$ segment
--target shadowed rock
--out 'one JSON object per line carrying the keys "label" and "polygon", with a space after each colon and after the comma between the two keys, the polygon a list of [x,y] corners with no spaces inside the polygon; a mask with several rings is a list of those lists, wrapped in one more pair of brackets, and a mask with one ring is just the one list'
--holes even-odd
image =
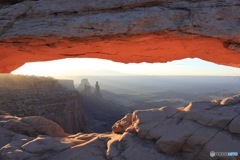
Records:
{"label": "shadowed rock", "polygon": [[74,86],[73,85],[72,81],[61,81],[65,84],[62,86],[59,81],[50,77],[25,76],[23,75],[14,75],[0,74],[0,110],[8,113],[14,115],[21,117],[30,116],[41,116],[54,121],[58,123],[67,133],[77,133],[85,130],[85,122],[83,114],[83,110],[81,102],[81,98],[79,93],[70,86]]}

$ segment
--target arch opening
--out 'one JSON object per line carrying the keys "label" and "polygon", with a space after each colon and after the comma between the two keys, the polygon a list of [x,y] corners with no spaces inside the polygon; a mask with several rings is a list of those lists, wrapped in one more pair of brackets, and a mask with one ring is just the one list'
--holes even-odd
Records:
{"label": "arch opening", "polygon": [[[230,83],[232,82],[233,89],[235,85],[237,91],[239,86],[238,82],[240,78],[240,69],[238,68],[221,65],[195,58],[188,58],[165,63],[129,63],[127,64],[104,59],[90,58],[67,58],[58,60],[43,62],[37,62],[27,63],[19,68],[12,72],[12,74],[18,74],[51,77],[58,79],[72,80],[75,87],[80,85],[81,80],[87,78],[93,84],[97,81],[104,84],[103,89],[114,91],[110,86],[116,87],[121,84],[118,88],[126,88],[133,85],[131,93],[143,92],[148,90],[146,87],[142,90],[136,89],[146,85],[143,83],[149,83],[153,80],[155,85],[150,87],[149,92],[152,92],[151,89],[155,88],[155,90],[161,90],[162,87],[168,90],[174,90],[176,91],[180,88],[184,89],[191,84],[193,91],[199,88],[198,83],[204,82],[200,86],[204,84],[211,85],[215,83],[219,86],[219,90],[224,88],[224,84]],[[168,82],[167,86],[161,85],[162,82],[158,79],[164,79],[164,77],[169,77],[163,81]],[[143,77],[151,77],[148,82]],[[129,92],[119,92],[125,94]],[[170,81],[166,80],[170,77]],[[135,88],[135,92],[133,88]]]}
{"label": "arch opening", "polygon": [[124,115],[135,110],[146,109],[163,106],[168,106],[174,108],[181,106],[185,106],[193,101],[200,100],[209,100],[222,99],[225,97],[235,95],[240,93],[240,68],[219,65],[196,58],[192,59],[189,58],[165,63],[132,63],[126,64],[103,59],[89,58],[69,58],[45,62],[35,62],[26,64],[11,73],[14,74],[23,74],[31,76],[46,76],[55,78],[63,86],[71,90],[76,90],[80,93],[83,106],[84,113],[89,131],[98,132],[102,132],[111,131],[111,126]]}
{"label": "arch opening", "polygon": [[132,76],[136,75],[149,76],[240,76],[240,72],[239,68],[220,65],[197,58],[188,58],[180,60],[175,60],[170,62],[164,63],[157,63],[159,62],[151,63],[144,62],[138,63],[125,63],[110,61],[112,60],[93,58],[67,58],[58,60],[42,62],[37,62],[27,63],[15,70],[10,73],[15,74],[20,74],[41,76],[64,77],[80,75],[85,76]]}

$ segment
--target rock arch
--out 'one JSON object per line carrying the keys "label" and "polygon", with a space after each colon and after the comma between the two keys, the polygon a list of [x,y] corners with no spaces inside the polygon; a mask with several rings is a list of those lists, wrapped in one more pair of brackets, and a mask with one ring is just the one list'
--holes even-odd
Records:
{"label": "rock arch", "polygon": [[28,62],[52,60],[70,57],[87,57],[109,59],[115,61],[127,63],[132,62],[165,62],[179,59],[196,57],[219,64],[231,66],[240,67],[240,29],[239,25],[240,7],[240,2],[236,0],[229,1],[205,0],[207,1],[173,0],[136,0],[120,1],[116,0],[110,1],[95,0],[90,2],[86,0],[72,0],[66,1],[62,0],[54,1],[41,0],[37,1],[18,1],[21,2],[12,5],[0,4],[0,73],[8,73]]}

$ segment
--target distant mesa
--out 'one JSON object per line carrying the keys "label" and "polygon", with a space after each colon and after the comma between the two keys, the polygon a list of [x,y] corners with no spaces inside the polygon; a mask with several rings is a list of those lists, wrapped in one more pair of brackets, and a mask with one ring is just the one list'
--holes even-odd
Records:
{"label": "distant mesa", "polygon": [[76,88],[80,91],[82,91],[84,89],[85,85],[90,86],[91,86],[88,80],[89,79],[84,78],[83,80],[82,78],[80,85]]}
{"label": "distant mesa", "polygon": [[91,93],[91,86],[90,86],[85,83],[84,86],[84,88],[83,93],[87,95],[90,95]]}
{"label": "distant mesa", "polygon": [[91,89],[92,91],[94,89],[89,82],[88,79],[84,78],[83,80],[82,78],[80,85],[76,88],[79,92],[87,94],[87,93],[91,93]]}
{"label": "distant mesa", "polygon": [[95,88],[91,86],[91,85],[88,80],[89,79],[84,78],[86,79],[82,79],[80,84],[77,88],[78,91],[81,91],[79,92],[85,95],[94,96],[101,98],[102,98],[102,94],[100,90],[100,86],[98,82],[99,81],[96,81]]}

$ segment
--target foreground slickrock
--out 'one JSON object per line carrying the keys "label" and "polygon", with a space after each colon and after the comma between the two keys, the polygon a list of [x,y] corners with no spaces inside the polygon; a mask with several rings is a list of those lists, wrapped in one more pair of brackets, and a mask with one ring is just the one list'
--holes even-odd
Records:
{"label": "foreground slickrock", "polygon": [[[0,160],[7,160],[75,160],[79,159],[84,160],[155,160],[193,160],[224,159],[230,159],[227,157],[218,157],[210,158],[210,151],[221,152],[236,152],[240,153],[240,102],[239,95],[227,98],[223,100],[218,100],[210,102],[202,101],[192,102],[187,106],[176,109],[172,109],[168,107],[163,107],[145,110],[138,110],[126,115],[113,126],[113,133],[94,134],[86,134],[80,133],[72,135],[64,134],[60,126],[41,117],[27,117],[21,118],[8,115],[1,113],[0,120]],[[240,157],[234,157],[231,159],[239,159]],[[40,122],[36,119],[42,119]]]}
{"label": "foreground slickrock", "polygon": [[[149,140],[155,144],[155,148],[160,152],[170,155],[178,155],[184,159],[200,159],[204,160],[211,159],[209,154],[211,151],[220,152],[236,152],[240,153],[240,98],[239,100],[240,95],[227,98],[220,101],[207,102],[203,101],[193,102],[185,107],[180,107],[176,110],[166,107],[164,107],[146,110],[139,110],[127,115],[113,126],[113,131],[117,133],[134,133],[143,140]],[[223,158],[227,159],[227,157],[220,157]]]}
{"label": "foreground slickrock", "polygon": [[[129,159],[144,160],[148,158],[153,159],[160,159],[173,160],[175,159],[155,151],[153,143],[143,141],[134,134],[126,133],[122,135],[118,135],[113,133],[97,134],[83,134],[81,133],[73,135],[68,135],[64,133],[62,128],[55,123],[40,117],[26,117],[22,119],[20,118],[7,115],[0,115],[0,159],[4,160],[74,160],[80,159],[82,160],[91,160],[122,159]],[[42,123],[34,119],[44,119]]]}

